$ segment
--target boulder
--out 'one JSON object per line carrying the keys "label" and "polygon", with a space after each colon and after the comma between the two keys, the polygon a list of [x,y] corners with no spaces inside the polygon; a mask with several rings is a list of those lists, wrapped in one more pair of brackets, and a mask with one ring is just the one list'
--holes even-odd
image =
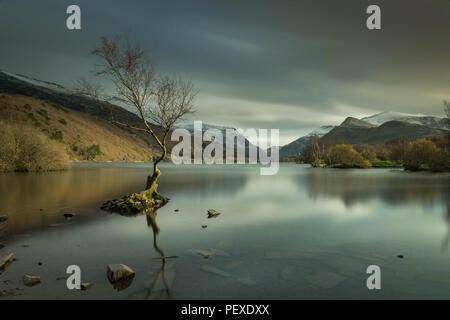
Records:
{"label": "boulder", "polygon": [[23,275],[23,282],[26,286],[30,287],[36,285],[40,283],[40,276]]}
{"label": "boulder", "polygon": [[130,277],[134,277],[135,273],[131,268],[123,264],[109,264],[107,268],[107,274],[108,280],[112,283],[113,283],[130,278]]}
{"label": "boulder", "polygon": [[77,215],[74,213],[64,213],[64,217],[67,218],[71,218]]}
{"label": "boulder", "polygon": [[80,288],[81,286],[81,290],[87,290],[91,288],[94,284],[95,283],[89,282],[84,282],[86,283],[81,283]]}
{"label": "boulder", "polygon": [[209,209],[208,211],[207,209],[208,218],[213,218],[218,216],[219,214],[220,216],[220,212],[217,211],[213,209]]}
{"label": "boulder", "polygon": [[11,258],[15,255],[12,253],[9,254],[5,256],[0,258],[0,270],[6,267],[8,263],[13,259]]}

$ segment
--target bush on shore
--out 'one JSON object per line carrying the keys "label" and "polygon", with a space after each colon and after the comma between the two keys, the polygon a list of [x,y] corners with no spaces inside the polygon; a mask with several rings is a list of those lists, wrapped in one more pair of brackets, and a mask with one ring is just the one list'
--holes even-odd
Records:
{"label": "bush on shore", "polygon": [[331,148],[329,157],[330,161],[330,165],[334,167],[347,168],[366,168],[371,167],[371,163],[366,159],[351,146],[347,144],[340,144]]}
{"label": "bush on shore", "polygon": [[24,124],[13,123],[7,123],[1,120],[0,125],[0,172],[10,172],[14,171],[31,172],[48,171],[63,170],[69,168],[69,157],[61,144],[50,139],[43,133],[34,128],[28,127]]}

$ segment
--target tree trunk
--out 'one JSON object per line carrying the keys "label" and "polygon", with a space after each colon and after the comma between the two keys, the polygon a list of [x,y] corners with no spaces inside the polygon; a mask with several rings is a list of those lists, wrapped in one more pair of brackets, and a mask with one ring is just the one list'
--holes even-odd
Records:
{"label": "tree trunk", "polygon": [[160,175],[161,175],[161,171],[157,168],[158,163],[164,159],[166,154],[166,148],[164,144],[162,147],[163,151],[161,157],[158,158],[154,163],[154,168],[153,173],[152,175],[147,177],[146,189],[143,193],[149,198],[150,198],[155,195],[162,198],[166,203],[168,199],[163,196],[162,196],[157,192],[157,188],[158,186],[157,181]]}

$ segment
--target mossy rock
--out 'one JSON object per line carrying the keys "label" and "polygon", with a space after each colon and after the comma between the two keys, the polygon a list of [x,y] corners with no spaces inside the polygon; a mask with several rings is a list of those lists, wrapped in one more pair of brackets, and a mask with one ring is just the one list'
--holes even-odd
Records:
{"label": "mossy rock", "polygon": [[154,191],[151,197],[146,196],[149,192],[145,191],[141,193],[134,193],[123,197],[119,199],[110,200],[104,203],[101,207],[102,210],[104,210],[115,213],[118,213],[122,215],[135,215],[145,210],[150,208],[157,209],[163,206],[167,203],[168,199],[160,195]]}

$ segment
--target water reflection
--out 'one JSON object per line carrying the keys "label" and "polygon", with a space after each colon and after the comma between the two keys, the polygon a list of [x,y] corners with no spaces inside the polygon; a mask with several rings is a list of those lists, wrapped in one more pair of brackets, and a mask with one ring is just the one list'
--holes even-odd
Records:
{"label": "water reflection", "polygon": [[[106,200],[118,198],[130,193],[143,191],[143,183],[148,174],[148,168],[125,167],[98,167],[76,167],[64,172],[54,172],[38,174],[34,173],[21,174],[17,173],[0,175],[0,214],[9,215],[8,223],[1,226],[0,233],[17,233],[30,229],[62,222],[62,214],[75,212],[79,215],[92,215]],[[169,166],[165,164],[162,168],[164,172],[160,180],[160,192],[169,197],[204,197],[222,195],[232,196],[245,187],[248,178],[246,174],[223,168],[215,170],[204,170],[199,174],[199,168]]]}
{"label": "water reflection", "polygon": [[297,184],[303,188],[306,184],[308,194],[311,199],[315,200],[323,198],[340,198],[344,205],[348,208],[358,204],[366,204],[372,200],[380,200],[388,205],[399,206],[406,204],[404,203],[416,202],[424,206],[431,205],[436,201],[441,201],[446,198],[450,192],[448,181],[448,176],[443,176],[418,173],[411,174],[396,170],[389,171],[385,170],[369,169],[363,170],[310,169],[307,174],[297,175],[293,178]]}
{"label": "water reflection", "polygon": [[446,252],[448,248],[448,246],[450,239],[450,200],[447,200],[446,207],[446,211],[444,211],[444,218],[447,228],[447,232],[442,242],[441,249],[442,252]]}
{"label": "water reflection", "polygon": [[[143,294],[145,300],[156,298],[153,296],[157,296],[159,291],[159,295],[158,299],[173,299],[173,294],[169,287],[168,283],[166,279],[166,273],[167,259],[171,259],[178,258],[177,256],[166,256],[163,250],[159,247],[158,242],[158,238],[160,234],[160,229],[158,225],[156,220],[157,214],[157,210],[150,208],[140,213],[132,215],[127,214],[126,217],[134,217],[140,215],[145,215],[146,217],[147,226],[152,230],[153,238],[153,247],[160,257],[154,259],[161,260],[161,266],[155,276],[151,281],[148,286],[149,287],[130,294],[129,298],[134,298]],[[156,290],[160,282],[163,285],[161,290]]]}

